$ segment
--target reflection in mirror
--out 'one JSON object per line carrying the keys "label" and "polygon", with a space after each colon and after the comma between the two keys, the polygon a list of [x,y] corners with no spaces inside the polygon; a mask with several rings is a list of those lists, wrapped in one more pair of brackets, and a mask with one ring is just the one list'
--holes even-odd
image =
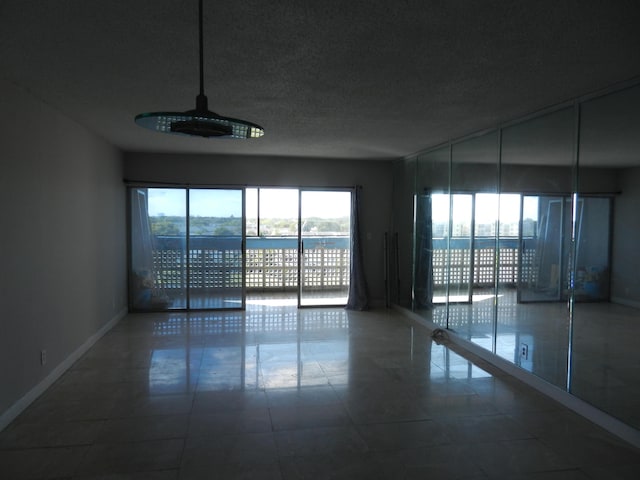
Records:
{"label": "reflection in mirror", "polygon": [[498,169],[498,131],[493,131],[457,142],[452,147],[452,173],[451,178],[452,210],[450,244],[449,327],[459,335],[490,350],[493,344],[495,312],[495,287],[496,270],[495,266],[496,244]]}
{"label": "reflection in mirror", "polygon": [[430,379],[435,382],[468,380],[477,379],[490,378],[493,376],[484,369],[456,353],[449,348],[439,344],[432,342],[430,356],[431,360]]}
{"label": "reflection in mirror", "polygon": [[637,251],[640,226],[640,86],[637,85],[502,127],[499,132],[460,141],[420,157],[417,163],[414,286],[414,309],[425,317],[580,398],[633,427],[640,430],[640,374],[636,340],[640,335],[640,256]]}
{"label": "reflection in mirror", "polygon": [[447,305],[441,301],[447,295],[448,275],[446,249],[442,247],[448,242],[450,225],[449,220],[450,203],[449,198],[449,188],[450,152],[449,147],[444,147],[419,156],[416,165],[416,193],[414,201],[414,236],[413,310],[425,318],[441,326],[446,327],[447,315]]}
{"label": "reflection in mirror", "polygon": [[640,336],[640,256],[638,252],[638,239],[640,232],[640,85],[584,102],[581,106],[581,118],[578,199],[576,226],[575,299],[570,392],[635,428],[640,429],[640,364],[638,357],[637,340]]}
{"label": "reflection in mirror", "polygon": [[[395,206],[391,234],[385,234],[385,241],[387,256],[386,266],[387,270],[387,278],[386,293],[388,300],[388,304],[396,304],[406,308],[411,308],[414,288],[413,281],[413,272],[414,266],[413,261],[415,228],[414,221],[415,210],[412,208],[415,200],[416,176],[416,157],[411,157],[393,163],[393,205]],[[410,281],[402,281],[402,279],[410,279]]]}
{"label": "reflection in mirror", "polygon": [[499,277],[497,293],[497,320],[495,353],[559,387],[566,388],[567,377],[570,311],[568,307],[572,228],[572,194],[575,174],[573,145],[575,117],[573,108],[565,108],[503,129],[502,138],[499,256]]}
{"label": "reflection in mirror", "polygon": [[[568,289],[563,288],[562,279],[568,277],[571,224],[572,213],[570,197],[564,196],[542,195],[524,195],[523,202],[523,230],[521,240],[521,262],[520,287],[518,291],[518,297],[519,303],[539,302],[553,302],[567,299]],[[525,234],[525,221],[527,226]]]}

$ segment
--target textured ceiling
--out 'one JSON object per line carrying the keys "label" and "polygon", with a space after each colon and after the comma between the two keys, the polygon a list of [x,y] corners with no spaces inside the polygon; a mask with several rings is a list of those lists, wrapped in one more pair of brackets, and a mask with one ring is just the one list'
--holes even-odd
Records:
{"label": "textured ceiling", "polygon": [[262,139],[243,141],[191,138],[158,134],[135,126],[135,114],[151,111],[182,111],[194,108],[198,85],[197,0],[60,0],[56,1],[0,0],[0,74],[127,151],[215,153],[348,158],[392,158],[399,157],[640,75],[640,7],[637,1],[390,0],[314,1],[293,0],[228,2],[205,0],[205,87],[210,109],[222,115],[245,119],[262,125],[267,133]]}

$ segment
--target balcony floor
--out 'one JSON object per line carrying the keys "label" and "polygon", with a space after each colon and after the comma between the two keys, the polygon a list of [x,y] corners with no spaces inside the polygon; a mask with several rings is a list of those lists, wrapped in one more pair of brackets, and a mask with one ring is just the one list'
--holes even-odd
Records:
{"label": "balcony floor", "polygon": [[[175,294],[165,296],[163,301],[156,304],[158,309],[177,310],[186,310],[188,303],[191,310],[242,309],[242,291],[237,291],[222,295],[214,293],[190,293],[188,301],[185,294]],[[302,306],[343,306],[347,304],[348,289],[337,290],[305,292],[302,301]],[[281,305],[297,306],[298,294],[296,290],[292,291],[262,293],[258,292],[248,292],[246,298],[247,309],[251,303],[269,301],[276,301]]]}

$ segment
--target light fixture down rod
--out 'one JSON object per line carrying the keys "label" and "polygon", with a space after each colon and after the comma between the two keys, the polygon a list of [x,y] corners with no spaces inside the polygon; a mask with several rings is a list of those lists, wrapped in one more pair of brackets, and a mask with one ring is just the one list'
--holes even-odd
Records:
{"label": "light fixture down rod", "polygon": [[196,98],[196,108],[181,112],[157,112],[141,113],[135,117],[135,121],[139,126],[163,133],[204,137],[232,138],[239,139],[258,138],[264,136],[264,129],[260,126],[251,122],[230,117],[223,117],[208,109],[208,100],[204,92],[204,69],[203,0],[199,0],[199,89],[199,93]]}
{"label": "light fixture down rod", "polygon": [[200,95],[204,96],[204,65],[203,67],[204,62],[203,45],[204,45],[203,38],[203,0],[199,0],[199,56],[200,78]]}

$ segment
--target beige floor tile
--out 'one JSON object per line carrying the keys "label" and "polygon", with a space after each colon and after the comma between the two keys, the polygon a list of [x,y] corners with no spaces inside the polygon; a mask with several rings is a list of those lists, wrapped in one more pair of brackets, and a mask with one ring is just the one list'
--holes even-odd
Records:
{"label": "beige floor tile", "polygon": [[[251,305],[246,312],[206,312],[129,315],[93,346],[68,372],[0,434],[0,477],[12,480],[31,478],[65,480],[184,480],[249,478],[283,480],[303,478],[430,479],[637,479],[640,473],[640,452],[500,370],[466,352],[432,342],[428,331],[391,311],[350,312],[340,308],[298,309],[292,306]],[[617,370],[608,387],[597,381],[602,372],[594,368],[580,371],[582,384],[597,400],[633,415],[636,399],[623,395],[640,366],[608,353]],[[543,341],[537,346],[551,345],[553,335],[538,329]],[[521,320],[536,329],[530,310]],[[549,375],[562,370],[550,366]],[[581,328],[598,328],[584,323]]]}

